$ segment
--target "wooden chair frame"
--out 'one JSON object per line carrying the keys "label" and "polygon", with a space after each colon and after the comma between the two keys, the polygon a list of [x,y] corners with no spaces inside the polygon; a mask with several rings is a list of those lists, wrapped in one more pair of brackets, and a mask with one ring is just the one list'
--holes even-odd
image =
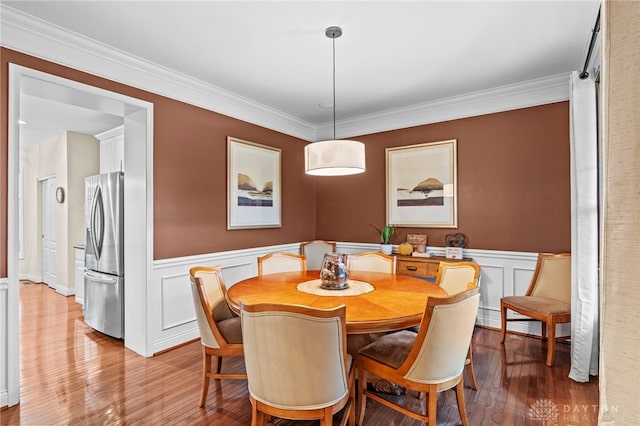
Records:
{"label": "wooden chair frame", "polygon": [[[202,279],[196,276],[197,272],[203,271],[217,274],[222,291],[226,296],[226,287],[223,280],[221,267],[196,266],[190,269],[190,277],[191,281],[198,291],[199,298],[202,308],[205,313],[208,325],[220,348],[214,348],[202,345],[203,364],[202,365],[202,382],[199,406],[204,407],[207,398],[209,385],[211,379],[247,379],[247,375],[240,373],[221,373],[222,357],[244,357],[243,344],[230,343],[226,340],[219,329],[213,316],[212,309],[208,302]],[[216,357],[215,371],[211,371],[212,363],[212,357]]]}
{"label": "wooden chair frame", "polygon": [[341,410],[345,409],[340,425],[343,426],[347,424],[355,426],[355,379],[356,371],[354,359],[349,367],[347,363],[346,324],[346,307],[342,305],[332,309],[325,310],[296,305],[273,304],[267,303],[262,304],[246,305],[240,304],[241,311],[252,312],[267,312],[271,311],[288,312],[320,318],[341,318],[343,354],[345,361],[345,366],[349,369],[346,373],[347,377],[348,389],[347,395],[339,401],[325,408],[317,409],[303,409],[297,410],[274,407],[257,400],[250,395],[250,400],[252,407],[252,426],[262,426],[266,420],[274,416],[280,418],[295,420],[320,420],[320,426],[333,426],[333,415]]}
{"label": "wooden chair frame", "polygon": [[[436,278],[435,285],[442,287],[442,282],[446,268],[450,267],[454,268],[465,267],[471,267],[474,271],[473,281],[469,282],[465,290],[476,288],[479,284],[481,269],[477,263],[473,262],[444,262],[440,262]],[[465,364],[465,368],[469,381],[469,387],[474,390],[478,389],[473,362],[473,344],[471,340]]]}
{"label": "wooden chair frame", "polygon": [[[552,368],[555,356],[556,330],[556,324],[569,323],[571,319],[570,305],[568,311],[546,315],[532,310],[522,308],[509,303],[508,298],[502,298],[500,303],[501,313],[501,327],[500,342],[504,345],[506,333],[510,332],[507,328],[507,323],[513,321],[541,321],[541,336],[544,341],[547,336],[548,331],[548,341],[546,365]],[[525,296],[531,296],[535,289],[544,263],[548,259],[553,259],[570,257],[572,253],[561,253],[557,254],[549,253],[539,253],[535,271]],[[507,311],[508,309],[526,316],[530,318],[507,318]]]}
{"label": "wooden chair frame", "polygon": [[[443,383],[434,383],[430,384],[417,382],[404,378],[416,360],[421,350],[429,328],[435,307],[439,305],[458,303],[479,293],[479,289],[475,288],[446,298],[429,298],[423,319],[412,348],[407,358],[398,369],[394,368],[362,355],[357,356],[358,382],[358,393],[359,397],[358,406],[357,424],[363,423],[366,407],[366,397],[370,398],[409,417],[426,423],[430,426],[436,426],[437,402],[437,393],[455,387],[459,413],[463,425],[468,425],[464,396],[463,373],[453,379]],[[426,413],[422,414],[408,409],[367,389],[366,371],[411,390],[418,392],[421,398],[425,398]]]}
{"label": "wooden chair frame", "polygon": [[270,259],[279,258],[286,258],[297,259],[301,261],[302,267],[301,271],[304,272],[307,270],[306,257],[304,254],[300,254],[283,252],[273,252],[257,258],[258,272],[258,276],[263,276],[263,263]]}

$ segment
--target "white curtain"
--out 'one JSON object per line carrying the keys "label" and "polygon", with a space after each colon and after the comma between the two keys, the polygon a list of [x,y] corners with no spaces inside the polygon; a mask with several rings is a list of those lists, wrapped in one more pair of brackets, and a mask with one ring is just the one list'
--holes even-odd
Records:
{"label": "white curtain", "polygon": [[589,375],[597,375],[599,355],[599,299],[598,276],[598,182],[597,119],[595,83],[591,76],[581,81],[577,72],[573,72],[570,79],[571,93],[570,99],[571,205],[572,296],[571,347],[571,366],[569,377],[573,380],[580,382],[589,382]]}

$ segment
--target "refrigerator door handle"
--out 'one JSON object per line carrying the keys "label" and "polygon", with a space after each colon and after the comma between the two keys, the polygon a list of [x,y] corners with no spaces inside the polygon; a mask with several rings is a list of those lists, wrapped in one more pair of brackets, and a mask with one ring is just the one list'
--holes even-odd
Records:
{"label": "refrigerator door handle", "polygon": [[107,284],[116,284],[117,282],[117,278],[114,278],[106,277],[103,275],[99,275],[93,274],[89,271],[85,271],[84,276],[92,281]]}
{"label": "refrigerator door handle", "polygon": [[103,207],[102,192],[99,186],[96,191],[91,209],[91,241],[95,254],[98,259],[101,258],[104,239],[104,222]]}

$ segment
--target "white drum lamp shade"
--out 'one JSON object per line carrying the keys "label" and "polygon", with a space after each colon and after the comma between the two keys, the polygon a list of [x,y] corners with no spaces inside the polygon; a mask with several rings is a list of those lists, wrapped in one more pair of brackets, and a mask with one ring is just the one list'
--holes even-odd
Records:
{"label": "white drum lamp shade", "polygon": [[365,161],[365,145],[361,142],[350,140],[328,140],[307,144],[305,147],[305,173],[310,175],[323,176],[334,176],[358,174],[364,172],[366,168]]}

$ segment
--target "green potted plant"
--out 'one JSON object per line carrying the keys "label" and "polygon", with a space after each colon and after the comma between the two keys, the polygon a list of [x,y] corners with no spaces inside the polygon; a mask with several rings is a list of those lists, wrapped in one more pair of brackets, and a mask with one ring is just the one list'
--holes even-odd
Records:
{"label": "green potted plant", "polygon": [[390,242],[390,240],[395,231],[396,227],[395,225],[386,225],[381,229],[372,225],[370,226],[374,227],[380,234],[381,238],[381,251],[385,254],[391,255],[393,249],[393,245]]}

